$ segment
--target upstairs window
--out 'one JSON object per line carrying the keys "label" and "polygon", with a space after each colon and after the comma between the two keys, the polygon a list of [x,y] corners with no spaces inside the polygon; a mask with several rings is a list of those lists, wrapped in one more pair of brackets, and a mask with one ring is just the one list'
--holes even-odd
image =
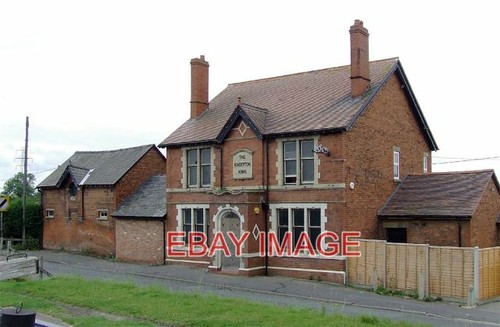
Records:
{"label": "upstairs window", "polygon": [[424,175],[426,173],[428,173],[428,158],[429,157],[425,156],[423,158],[423,171]]}
{"label": "upstairs window", "polygon": [[210,187],[211,183],[211,148],[201,148],[199,149],[193,149],[187,150],[187,183],[188,187],[192,188],[203,187]]}
{"label": "upstairs window", "polygon": [[76,197],[78,190],[78,189],[77,185],[73,182],[71,182],[68,187],[68,192],[71,198],[72,197]]}
{"label": "upstairs window", "polygon": [[104,221],[108,220],[108,210],[106,209],[99,209],[98,211],[98,215],[97,220],[101,220]]}
{"label": "upstairs window", "polygon": [[283,160],[284,184],[288,185],[313,184],[314,180],[314,140],[298,140],[296,141],[289,141],[283,142]]}
{"label": "upstairs window", "polygon": [[55,210],[53,209],[46,209],[46,218],[54,218],[55,216]]}
{"label": "upstairs window", "polygon": [[400,180],[400,152],[398,151],[393,151],[393,168],[394,180]]}

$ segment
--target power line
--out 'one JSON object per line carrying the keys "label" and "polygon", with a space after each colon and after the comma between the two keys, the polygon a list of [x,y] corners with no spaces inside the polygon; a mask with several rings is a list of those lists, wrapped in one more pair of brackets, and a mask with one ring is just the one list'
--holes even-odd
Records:
{"label": "power line", "polygon": [[500,156],[494,156],[494,157],[476,158],[463,159],[448,161],[443,162],[433,163],[433,165],[446,164],[455,163],[466,162],[475,161],[492,160],[496,160],[500,159]]}
{"label": "power line", "polygon": [[34,175],[40,174],[46,172],[55,170],[57,168],[52,168],[44,170],[35,172],[31,173]]}

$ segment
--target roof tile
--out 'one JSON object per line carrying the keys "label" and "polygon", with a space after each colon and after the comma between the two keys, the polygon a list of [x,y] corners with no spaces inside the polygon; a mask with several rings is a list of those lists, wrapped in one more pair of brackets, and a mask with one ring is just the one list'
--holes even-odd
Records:
{"label": "roof tile", "polygon": [[[399,60],[395,58],[370,62],[371,88],[364,96],[351,98],[350,66],[337,67],[239,83],[231,84],[211,101],[208,108],[197,118],[188,120],[162,142],[161,146],[201,143],[215,140],[231,115],[241,102],[244,109],[255,122],[263,135],[271,135],[312,131],[346,129],[370,101],[375,90],[382,86],[388,76],[399,64]],[[247,108],[260,108],[266,112],[253,113]]]}
{"label": "roof tile", "polygon": [[124,201],[117,211],[111,215],[118,218],[164,218],[166,215],[166,175],[151,176],[141,187]]}
{"label": "roof tile", "polygon": [[146,145],[128,148],[109,151],[77,151],[37,186],[38,188],[51,187],[58,187],[68,172],[72,173],[75,182],[81,183],[83,180],[85,185],[90,185],[94,186],[103,185],[113,185],[143,156],[156,145]]}
{"label": "roof tile", "polygon": [[407,175],[388,200],[384,207],[379,212],[379,218],[409,218],[413,217],[426,218],[434,218],[438,217],[445,218],[469,218],[473,215],[490,180],[493,178],[498,186],[493,170],[485,170],[483,171],[451,172],[426,174],[420,175]]}

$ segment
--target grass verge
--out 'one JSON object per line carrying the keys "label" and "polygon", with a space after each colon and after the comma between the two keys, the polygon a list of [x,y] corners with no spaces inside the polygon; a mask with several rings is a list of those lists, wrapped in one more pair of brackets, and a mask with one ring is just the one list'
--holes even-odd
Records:
{"label": "grass verge", "polygon": [[[329,314],[324,311],[277,306],[237,299],[224,298],[212,295],[172,292],[159,287],[140,287],[127,283],[85,279],[71,276],[60,276],[52,279],[0,282],[0,307],[13,306],[21,302],[28,308],[59,318],[75,326],[245,326],[347,326],[374,326],[403,327],[424,326],[403,322],[396,322],[368,315],[353,317],[336,314]],[[94,310],[79,315],[74,313],[79,308]],[[109,315],[95,314],[99,312]]]}

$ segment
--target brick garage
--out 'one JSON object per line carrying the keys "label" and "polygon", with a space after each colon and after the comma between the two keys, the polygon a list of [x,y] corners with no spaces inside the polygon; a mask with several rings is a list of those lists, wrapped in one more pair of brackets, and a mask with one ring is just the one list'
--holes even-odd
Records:
{"label": "brick garage", "polygon": [[[492,247],[499,245],[496,219],[500,211],[500,189],[495,173],[491,170],[483,171],[447,172],[424,175],[408,175],[394,192],[379,213],[379,217],[382,222],[382,237],[390,241],[396,241],[412,243],[421,243],[439,246]],[[392,239],[394,232],[400,233],[403,239]]]}
{"label": "brick garage", "polygon": [[81,251],[103,255],[115,255],[115,233],[116,221],[111,215],[121,204],[130,195],[151,176],[163,173],[165,168],[165,158],[155,145],[146,145],[137,147],[108,151],[76,152],[43,181],[37,186],[42,194],[43,226],[43,249],[64,249],[72,251]]}

